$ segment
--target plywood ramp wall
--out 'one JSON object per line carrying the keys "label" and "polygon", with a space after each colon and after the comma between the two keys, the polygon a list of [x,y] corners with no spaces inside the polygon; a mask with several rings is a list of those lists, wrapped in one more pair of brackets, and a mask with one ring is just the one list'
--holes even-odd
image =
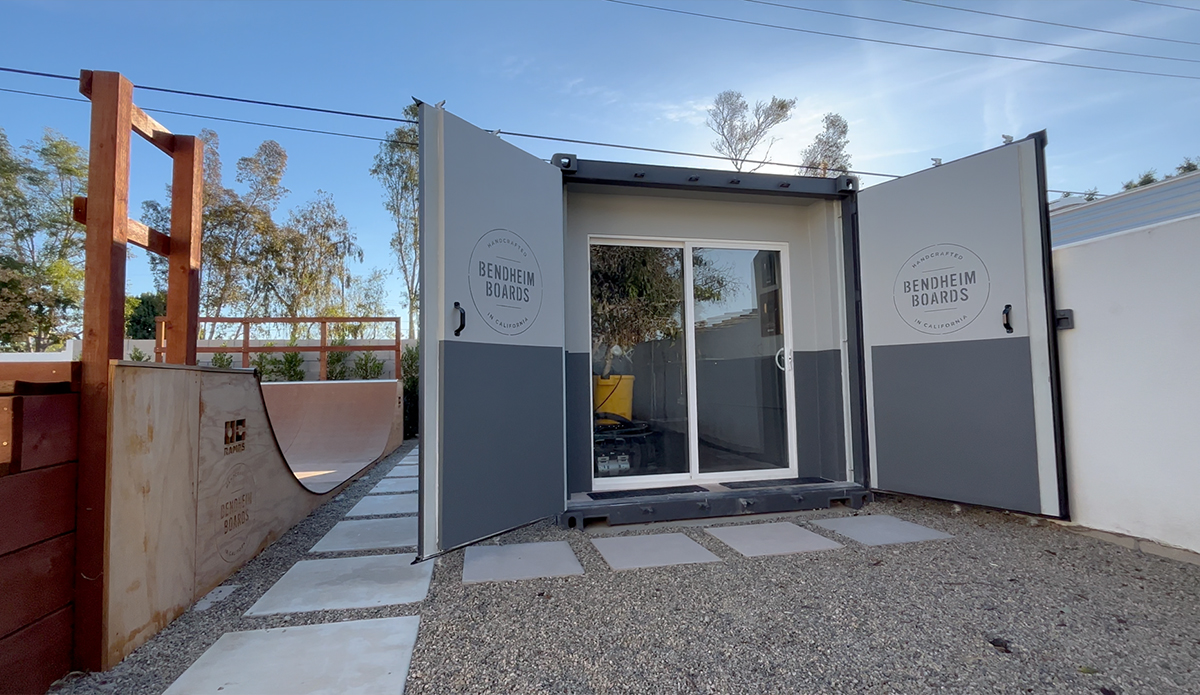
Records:
{"label": "plywood ramp wall", "polygon": [[257,379],[253,372],[155,364],[113,362],[108,500],[105,618],[105,669],[116,664],[320,505],[340,492],[354,477],[321,496],[305,489],[292,473],[275,440]]}
{"label": "plywood ramp wall", "polygon": [[196,490],[198,425],[200,404],[200,374],[192,370],[165,368],[133,368],[115,364],[111,369],[110,472],[107,509],[106,597],[104,658],[106,665],[115,664],[187,609],[195,597]]}

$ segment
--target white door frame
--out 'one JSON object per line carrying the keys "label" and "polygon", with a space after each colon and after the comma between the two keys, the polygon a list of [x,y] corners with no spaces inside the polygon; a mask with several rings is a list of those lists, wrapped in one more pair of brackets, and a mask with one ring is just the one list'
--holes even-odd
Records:
{"label": "white door frame", "polygon": [[[681,248],[684,290],[683,315],[687,377],[689,473],[619,476],[599,478],[595,475],[593,449],[592,464],[592,491],[605,491],[662,487],[686,483],[712,483],[795,478],[798,473],[794,370],[789,246],[787,242],[763,241],[687,239],[597,235],[589,235],[588,249],[595,245]],[[702,248],[776,251],[780,253],[781,314],[784,325],[784,349],[786,356],[785,382],[788,468],[701,473],[699,469],[697,396],[693,273],[691,260],[693,248]],[[594,387],[594,379],[589,386],[589,393]],[[591,322],[589,301],[589,328]],[[588,402],[594,403],[594,395]]]}

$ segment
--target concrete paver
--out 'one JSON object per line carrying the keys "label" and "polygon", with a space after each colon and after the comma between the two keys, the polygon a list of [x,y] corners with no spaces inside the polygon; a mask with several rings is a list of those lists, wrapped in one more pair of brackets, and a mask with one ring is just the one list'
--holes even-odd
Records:
{"label": "concrete paver", "polygon": [[873,546],[946,539],[953,538],[950,535],[887,515],[863,515],[814,521],[815,525],[831,530],[866,545]]}
{"label": "concrete paver", "polygon": [[418,479],[411,477],[385,477],[373,488],[367,494],[392,494],[399,493],[416,492],[418,488]]}
{"label": "concrete paver", "polygon": [[394,495],[368,495],[364,497],[346,514],[347,518],[380,515],[412,514],[418,512],[418,502],[416,494],[398,494]]}
{"label": "concrete paver", "polygon": [[354,608],[365,608],[418,602],[426,597],[434,564],[430,560],[413,566],[414,554],[387,555],[299,561],[273,585],[244,615],[250,616]]}
{"label": "concrete paver", "polygon": [[583,568],[566,540],[553,542],[528,543],[496,546],[492,545],[467,547],[465,551],[463,574],[463,583],[532,579],[583,574]]}
{"label": "concrete paver", "polygon": [[370,695],[404,692],[411,656],[418,632],[419,617],[406,616],[227,633],[222,636],[166,690],[165,695]]}
{"label": "concrete paver", "polygon": [[591,541],[613,570],[621,570],[697,563],[720,562],[719,558],[687,536],[681,533],[595,538]]}
{"label": "concrete paver", "polygon": [[756,524],[709,528],[705,530],[744,556],[752,557],[789,554],[841,548],[841,544],[788,522]]}
{"label": "concrete paver", "polygon": [[400,518],[360,519],[340,521],[309,551],[314,553],[356,551],[413,547],[417,544],[417,520],[414,516]]}

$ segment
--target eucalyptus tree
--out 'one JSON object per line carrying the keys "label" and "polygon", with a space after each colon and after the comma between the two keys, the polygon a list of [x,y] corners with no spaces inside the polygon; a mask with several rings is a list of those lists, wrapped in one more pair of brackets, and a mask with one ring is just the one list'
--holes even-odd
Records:
{"label": "eucalyptus tree", "polygon": [[835,113],[826,113],[823,118],[823,130],[814,139],[813,143],[802,152],[802,163],[799,169],[800,175],[833,178],[844,174],[851,168],[851,159],[847,149],[848,143],[848,124],[843,117]]}
{"label": "eucalyptus tree", "polygon": [[87,151],[59,133],[47,128],[40,141],[28,143],[18,151],[11,146],[5,133],[0,128],[0,349],[22,351],[41,351],[58,347],[81,330],[84,266],[85,228],[73,220],[73,198],[87,193]]}
{"label": "eucalyptus tree", "polygon": [[797,99],[782,99],[772,96],[769,102],[757,101],[752,111],[741,93],[735,90],[727,90],[718,94],[712,106],[707,110],[708,116],[705,124],[719,136],[711,144],[716,151],[730,160],[736,170],[741,171],[748,164],[754,151],[765,142],[766,150],[759,157],[759,163],[748,171],[754,171],[762,167],[769,160],[770,150],[776,139],[768,137],[771,130],[791,117]]}
{"label": "eucalyptus tree", "polygon": [[[407,124],[391,131],[375,155],[370,174],[378,180],[383,188],[384,205],[392,217],[395,227],[391,240],[405,293],[409,337],[415,337],[420,298],[419,293],[419,183],[418,132],[415,124]],[[404,111],[405,118],[416,121],[418,114],[418,106],[412,103]]]}

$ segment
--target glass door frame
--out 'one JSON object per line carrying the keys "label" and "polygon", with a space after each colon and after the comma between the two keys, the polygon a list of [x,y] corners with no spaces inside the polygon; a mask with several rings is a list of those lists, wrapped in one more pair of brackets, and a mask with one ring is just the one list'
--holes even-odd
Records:
{"label": "glass door frame", "polygon": [[[588,235],[589,259],[592,246],[630,246],[681,249],[684,290],[683,315],[686,364],[689,472],[685,473],[597,477],[595,470],[594,438],[591,447],[592,491],[608,491],[663,487],[682,484],[713,483],[796,478],[798,473],[792,307],[789,249],[788,242],[754,241],[715,239]],[[777,251],[780,255],[780,313],[783,318],[785,362],[786,424],[788,467],[705,473],[699,471],[699,433],[696,372],[696,344],[692,252],[697,248],[768,251]],[[589,385],[589,403],[594,403],[594,379]],[[589,345],[592,322],[589,303]],[[591,296],[590,270],[587,296]]]}

